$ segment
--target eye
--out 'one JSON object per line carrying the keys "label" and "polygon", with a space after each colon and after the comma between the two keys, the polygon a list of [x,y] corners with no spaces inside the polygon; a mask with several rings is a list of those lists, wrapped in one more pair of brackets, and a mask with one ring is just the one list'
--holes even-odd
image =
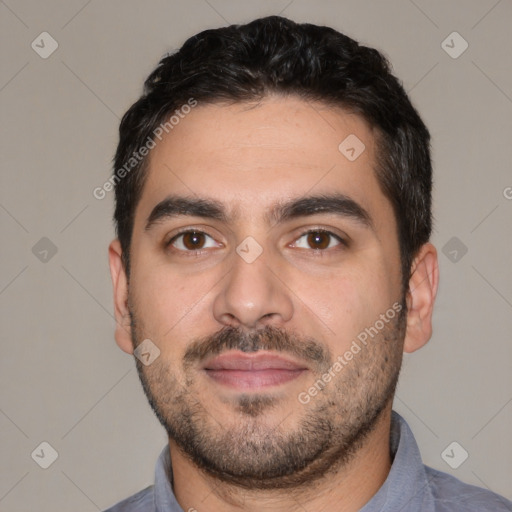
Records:
{"label": "eye", "polygon": [[344,241],[338,236],[328,231],[316,229],[317,230],[311,230],[305,233],[294,242],[293,247],[296,247],[306,249],[325,250],[343,244],[345,245]]}
{"label": "eye", "polygon": [[197,251],[218,246],[219,245],[212,237],[201,231],[190,230],[182,232],[170,239],[166,245],[171,246],[175,249],[188,252]]}

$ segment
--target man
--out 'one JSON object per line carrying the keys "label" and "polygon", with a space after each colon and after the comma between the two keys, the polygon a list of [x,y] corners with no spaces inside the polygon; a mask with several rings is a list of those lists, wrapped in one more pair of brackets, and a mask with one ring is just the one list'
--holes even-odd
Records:
{"label": "man", "polygon": [[205,31],[189,39],[178,52],[164,58],[145,83],[145,92],[123,117],[115,164],[117,238],[109,250],[117,322],[116,341],[124,351],[135,354],[139,375],[149,402],[170,438],[157,463],[155,484],[108,510],[112,511],[387,511],[453,511],[512,510],[511,503],[491,492],[468,485],[423,465],[414,438],[405,421],[391,409],[403,354],[420,348],[431,338],[431,319],[438,283],[437,253],[431,242],[431,167],[428,131],[380,54],[329,28],[297,23],[274,16],[243,25]]}

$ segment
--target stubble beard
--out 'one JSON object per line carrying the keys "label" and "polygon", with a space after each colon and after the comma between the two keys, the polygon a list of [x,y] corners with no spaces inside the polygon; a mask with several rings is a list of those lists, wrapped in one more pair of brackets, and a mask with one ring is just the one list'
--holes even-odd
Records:
{"label": "stubble beard", "polygon": [[[227,413],[217,419],[201,402],[196,362],[229,349],[237,349],[249,352],[268,350],[287,352],[300,357],[315,369],[314,378],[305,385],[305,391],[333,366],[335,359],[327,349],[313,338],[304,338],[273,327],[247,333],[239,329],[227,327],[211,336],[195,340],[189,344],[182,362],[182,382],[176,376],[176,362],[170,364],[158,357],[149,367],[136,360],[139,377],[148,400],[157,417],[184,456],[205,473],[224,482],[249,490],[262,490],[296,488],[313,482],[346,466],[362,446],[392,401],[401,367],[406,314],[405,307],[376,335],[304,406],[295,394],[284,399],[288,405],[293,400],[297,417],[294,428],[285,430],[279,424],[269,425],[265,415],[278,411],[283,399],[271,393],[242,393],[230,404],[231,414],[228,426],[225,420]],[[132,340],[135,348],[142,342],[144,329],[132,308]]]}

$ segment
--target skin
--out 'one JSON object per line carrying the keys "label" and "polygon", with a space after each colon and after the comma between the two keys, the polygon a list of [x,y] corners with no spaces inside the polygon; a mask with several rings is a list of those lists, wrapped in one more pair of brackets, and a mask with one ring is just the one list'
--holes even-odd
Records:
{"label": "skin", "polygon": [[[351,421],[354,411],[365,408],[366,400],[397,376],[403,351],[412,353],[430,340],[432,313],[438,282],[437,252],[429,242],[422,247],[414,259],[403,332],[391,323],[378,339],[387,343],[369,343],[321,393],[304,406],[297,399],[299,393],[311,387],[322,373],[311,361],[303,360],[309,370],[286,384],[249,392],[249,399],[266,397],[272,405],[263,406],[252,415],[240,407],[242,392],[214,382],[194,363],[186,370],[182,359],[191,345],[231,326],[249,334],[269,326],[296,335],[292,342],[310,338],[334,359],[346,352],[357,335],[370,326],[396,302],[402,302],[399,246],[393,208],[380,189],[374,173],[374,132],[359,116],[298,98],[268,97],[258,104],[198,105],[151,152],[148,178],[136,211],[131,250],[131,270],[129,287],[118,239],[110,243],[109,254],[117,322],[116,341],[123,351],[132,354],[135,344],[148,337],[159,347],[160,357],[151,365],[139,370],[170,413],[174,402],[165,403],[166,388],[199,407],[205,431],[215,441],[227,431],[235,437],[247,427],[253,427],[254,439],[261,443],[273,433],[297,432],[308,413],[320,414],[318,405],[330,400],[339,423]],[[381,487],[390,469],[389,440],[391,401],[387,402],[364,439],[354,444],[352,453],[309,483],[293,482],[293,475],[277,489],[227,481],[199,468],[170,436],[174,492],[183,510],[234,511],[359,510]],[[348,196],[368,211],[373,230],[352,218],[325,212],[271,224],[266,214],[277,203],[310,195],[331,194],[335,192]],[[229,216],[226,221],[184,216],[161,220],[146,231],[145,224],[154,206],[170,195],[216,199],[223,204]],[[180,229],[190,227],[208,233],[207,247],[198,254],[186,257],[184,245],[164,246]],[[310,248],[305,230],[322,228],[350,241],[347,247],[331,238],[327,249]],[[337,148],[349,134],[356,134],[367,148],[351,163]],[[251,264],[244,261],[235,250],[249,235],[255,239],[263,251]]]}

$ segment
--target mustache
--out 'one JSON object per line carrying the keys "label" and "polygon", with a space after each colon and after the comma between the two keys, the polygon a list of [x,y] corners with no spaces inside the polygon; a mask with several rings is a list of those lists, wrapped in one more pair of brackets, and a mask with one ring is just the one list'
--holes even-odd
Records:
{"label": "mustache", "polygon": [[194,340],[187,349],[183,357],[184,367],[189,367],[202,362],[209,358],[230,350],[239,350],[247,353],[266,350],[288,353],[306,361],[321,370],[331,367],[332,357],[330,350],[311,337],[303,337],[274,326],[267,326],[255,331],[247,331],[238,327],[226,326],[216,333]]}

